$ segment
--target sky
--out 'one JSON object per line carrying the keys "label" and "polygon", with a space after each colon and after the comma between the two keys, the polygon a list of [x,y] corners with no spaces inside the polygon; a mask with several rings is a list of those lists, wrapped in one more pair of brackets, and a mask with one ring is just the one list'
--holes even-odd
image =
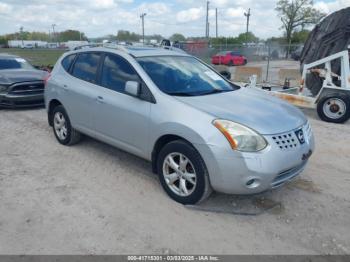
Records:
{"label": "sky", "polygon": [[[186,36],[201,36],[205,35],[206,0],[169,0],[165,1],[155,0],[0,0],[0,34],[17,32],[22,25],[25,31],[47,31],[52,30],[51,24],[56,24],[55,31],[63,31],[69,29],[81,30],[89,37],[98,37],[110,34],[115,34],[120,30],[127,30],[142,34],[140,14],[146,13],[145,22],[145,34],[160,34],[165,37],[169,37],[174,33],[180,33]],[[246,20],[244,13],[251,8],[250,30],[260,38],[265,39],[272,36],[279,36],[283,33],[280,29],[281,23],[274,9],[278,0],[211,0],[209,16],[210,28],[210,35],[215,37],[215,8],[218,8],[218,28],[219,36],[236,36],[240,33],[245,32]],[[350,0],[314,0],[314,7],[328,14],[337,10],[350,6]]]}

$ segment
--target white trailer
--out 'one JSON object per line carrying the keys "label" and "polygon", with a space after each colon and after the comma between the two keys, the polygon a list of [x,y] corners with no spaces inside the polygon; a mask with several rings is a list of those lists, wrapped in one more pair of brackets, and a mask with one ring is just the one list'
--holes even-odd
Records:
{"label": "white trailer", "polygon": [[[287,89],[282,88],[276,91],[267,91],[271,94],[287,101],[297,106],[316,109],[319,116],[324,121],[336,123],[345,123],[350,117],[350,76],[349,55],[349,51],[347,50],[332,55],[316,61],[312,63],[304,65],[300,87],[296,87]],[[322,87],[316,95],[312,95],[307,88],[306,81],[307,75],[312,73],[317,74],[323,79]],[[331,71],[331,62],[340,59],[341,71],[339,76]],[[256,77],[252,76],[248,87],[255,87],[264,89],[268,89],[268,85],[256,85]]]}

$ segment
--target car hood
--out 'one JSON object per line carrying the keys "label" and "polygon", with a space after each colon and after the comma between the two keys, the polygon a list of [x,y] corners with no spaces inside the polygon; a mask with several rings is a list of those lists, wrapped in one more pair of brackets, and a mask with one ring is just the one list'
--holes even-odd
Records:
{"label": "car hood", "polygon": [[24,82],[35,81],[42,80],[46,77],[48,73],[45,71],[38,70],[12,69],[0,70],[0,84],[5,85],[10,85],[15,83]]}
{"label": "car hood", "polygon": [[304,114],[297,108],[280,99],[268,94],[264,91],[247,88],[241,88],[235,91],[202,96],[190,97],[177,97],[175,98],[189,105],[214,116],[218,118],[229,120],[242,124],[255,130],[264,135],[281,133],[292,130],[305,124],[307,120]]}

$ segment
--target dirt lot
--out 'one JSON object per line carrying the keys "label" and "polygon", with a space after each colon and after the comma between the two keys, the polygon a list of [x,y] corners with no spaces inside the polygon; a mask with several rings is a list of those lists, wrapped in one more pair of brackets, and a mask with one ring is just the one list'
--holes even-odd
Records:
{"label": "dirt lot", "polygon": [[215,208],[217,212],[199,211],[178,204],[169,199],[162,190],[156,176],[152,174],[150,164],[138,158],[89,138],[74,147],[63,147],[56,142],[52,131],[47,124],[45,111],[41,109],[27,110],[0,110],[0,254],[74,254],[167,253],[263,254],[350,254],[350,169],[349,158],[350,124],[338,125],[321,122],[313,112],[307,111],[316,137],[317,148],[306,171],[299,178],[283,188],[257,196],[243,197],[214,194],[201,208]]}

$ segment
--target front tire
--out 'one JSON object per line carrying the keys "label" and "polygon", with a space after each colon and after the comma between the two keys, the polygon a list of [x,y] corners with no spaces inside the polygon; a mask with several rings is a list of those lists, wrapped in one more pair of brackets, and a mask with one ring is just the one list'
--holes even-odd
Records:
{"label": "front tire", "polygon": [[81,138],[81,134],[71,126],[71,123],[69,118],[63,106],[59,105],[60,106],[55,107],[51,115],[52,119],[51,120],[52,125],[55,136],[59,143],[63,145],[71,145],[75,144],[79,142]]}
{"label": "front tire", "polygon": [[321,98],[319,102],[317,104],[317,112],[319,116],[323,121],[335,123],[343,123],[347,121],[350,117],[350,97],[346,95],[339,93],[332,93],[334,94],[329,94]]}
{"label": "front tire", "polygon": [[177,202],[187,205],[191,205],[196,204],[206,199],[212,191],[210,186],[208,172],[204,162],[199,153],[188,143],[182,140],[178,140],[169,143],[163,147],[159,154],[157,161],[157,169],[160,181],[163,188],[170,197]]}

